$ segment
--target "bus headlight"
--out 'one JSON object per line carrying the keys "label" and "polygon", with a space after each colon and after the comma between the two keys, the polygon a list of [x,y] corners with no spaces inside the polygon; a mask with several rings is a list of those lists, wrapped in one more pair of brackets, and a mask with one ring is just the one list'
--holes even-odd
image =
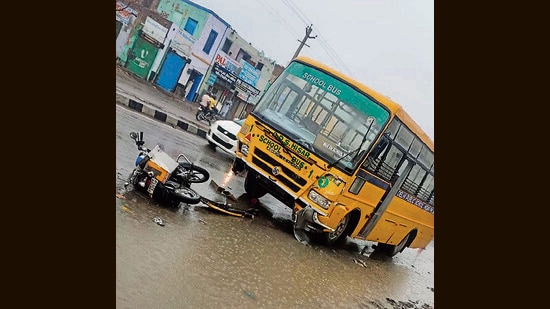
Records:
{"label": "bus headlight", "polygon": [[242,155],[248,156],[248,145],[244,144],[242,144],[241,147],[240,151],[244,154]]}
{"label": "bus headlight", "polygon": [[324,209],[328,209],[330,205],[330,201],[313,190],[310,190],[308,194],[308,198],[320,206]]}

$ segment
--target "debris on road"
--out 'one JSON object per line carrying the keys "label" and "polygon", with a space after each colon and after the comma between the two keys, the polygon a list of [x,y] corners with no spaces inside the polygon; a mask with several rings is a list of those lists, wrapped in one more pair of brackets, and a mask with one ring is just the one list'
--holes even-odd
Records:
{"label": "debris on road", "polygon": [[122,205],[121,208],[123,210],[129,213],[132,213],[133,215],[133,211],[131,211],[126,205]]}
{"label": "debris on road", "polygon": [[246,296],[250,297],[250,298],[255,300],[256,298],[255,294],[252,292],[245,290],[243,291]]}
{"label": "debris on road", "polygon": [[120,194],[116,194],[116,197],[120,199],[126,199],[126,197],[122,194],[118,193]]}
{"label": "debris on road", "polygon": [[229,188],[225,188],[221,186],[218,185],[215,181],[211,179],[210,184],[211,188],[212,186],[216,192],[232,200],[233,201],[237,201],[237,197],[236,197],[227,189],[231,189]]}
{"label": "debris on road", "polygon": [[163,226],[165,225],[163,220],[159,217],[155,217],[154,219],[153,217],[153,221],[158,224],[158,225]]}
{"label": "debris on road", "polygon": [[367,264],[362,260],[354,258],[353,257],[353,261],[357,264],[365,268],[367,268]]}
{"label": "debris on road", "polygon": [[228,214],[233,216],[242,217],[254,218],[259,213],[259,209],[255,208],[250,208],[245,210],[231,207],[231,204],[217,202],[213,201],[201,196],[201,202],[211,208],[223,213]]}

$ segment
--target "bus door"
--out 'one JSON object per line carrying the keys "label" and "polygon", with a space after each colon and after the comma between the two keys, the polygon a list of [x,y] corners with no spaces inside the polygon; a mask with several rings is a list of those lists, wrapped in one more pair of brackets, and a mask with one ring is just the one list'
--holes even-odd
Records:
{"label": "bus door", "polygon": [[[390,190],[386,192],[373,212],[358,235],[358,237],[366,238],[374,229],[384,213],[387,209],[390,203],[395,196],[411,170],[414,165],[414,160],[408,159],[410,158],[406,158],[401,162],[400,166],[405,168],[399,170],[399,175],[397,179],[393,183]],[[394,232],[390,233],[388,240]]]}

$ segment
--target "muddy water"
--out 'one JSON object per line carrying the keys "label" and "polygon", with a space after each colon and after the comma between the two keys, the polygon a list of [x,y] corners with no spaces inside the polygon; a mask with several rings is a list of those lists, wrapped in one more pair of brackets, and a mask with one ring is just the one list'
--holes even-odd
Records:
{"label": "muddy water", "polygon": [[[221,306],[227,308],[297,308],[355,308],[364,301],[389,298],[397,299],[419,299],[422,294],[430,291],[414,291],[415,287],[421,288],[425,283],[422,278],[415,279],[417,270],[406,264],[411,257],[394,261],[382,261],[359,255],[360,246],[337,250],[303,245],[296,241],[291,234],[262,218],[251,219],[232,217],[210,211],[202,205],[188,206],[183,205],[177,210],[165,208],[160,205],[151,203],[134,193],[129,193],[124,200],[117,199],[116,229],[117,275],[117,308],[180,308],[184,307],[205,308]],[[151,220],[157,216],[162,217],[166,226],[159,226]],[[366,268],[356,263],[353,259],[360,259],[365,262]]]}
{"label": "muddy water", "polygon": [[[433,243],[424,252],[408,249],[392,259],[378,258],[372,254],[371,242],[351,241],[342,249],[304,245],[295,240],[290,228],[290,210],[268,195],[255,205],[243,196],[242,178],[229,172],[230,158],[209,149],[205,140],[167,127],[161,127],[155,122],[135,116],[130,112],[117,109],[117,193],[122,194],[115,197],[116,237],[116,308],[382,308],[394,308],[385,300],[410,301],[433,306],[434,299],[433,258]],[[211,180],[229,189],[239,201],[226,200],[236,207],[245,208],[256,206],[263,211],[254,219],[235,217],[213,211],[204,204],[190,205],[180,204],[179,208],[170,208],[156,203],[133,191],[125,192],[123,184],[133,165],[137,151],[125,133],[137,127],[146,132],[145,139],[163,141],[168,152],[184,149],[192,161],[211,171]],[[226,201],[225,197],[218,194],[211,182],[191,186],[201,195],[217,201]],[[165,225],[161,226],[152,221],[154,217],[163,218]],[[366,245],[364,255],[359,254]]]}

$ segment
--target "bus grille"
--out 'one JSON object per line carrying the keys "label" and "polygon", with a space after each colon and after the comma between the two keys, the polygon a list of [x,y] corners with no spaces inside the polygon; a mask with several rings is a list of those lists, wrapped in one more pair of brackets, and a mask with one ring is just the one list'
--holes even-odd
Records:
{"label": "bus grille", "polygon": [[[278,162],[266,153],[256,148],[254,149],[254,155],[272,165],[271,167],[263,162],[253,157],[253,163],[258,166],[266,172],[271,175],[273,166],[280,166],[282,173],[276,176],[275,177],[284,184],[296,193],[299,189],[300,191],[300,186],[304,186],[307,182],[306,180],[295,173],[289,169],[283,166]],[[294,183],[295,182],[299,184],[297,185]],[[292,179],[294,182],[291,181]]]}
{"label": "bus grille", "polygon": [[[282,171],[285,174],[295,182],[302,186],[306,185],[307,181],[307,180],[301,177],[288,168],[281,165]],[[276,165],[278,166],[281,164],[267,154],[260,150],[256,148],[254,153],[260,158],[274,166]]]}

